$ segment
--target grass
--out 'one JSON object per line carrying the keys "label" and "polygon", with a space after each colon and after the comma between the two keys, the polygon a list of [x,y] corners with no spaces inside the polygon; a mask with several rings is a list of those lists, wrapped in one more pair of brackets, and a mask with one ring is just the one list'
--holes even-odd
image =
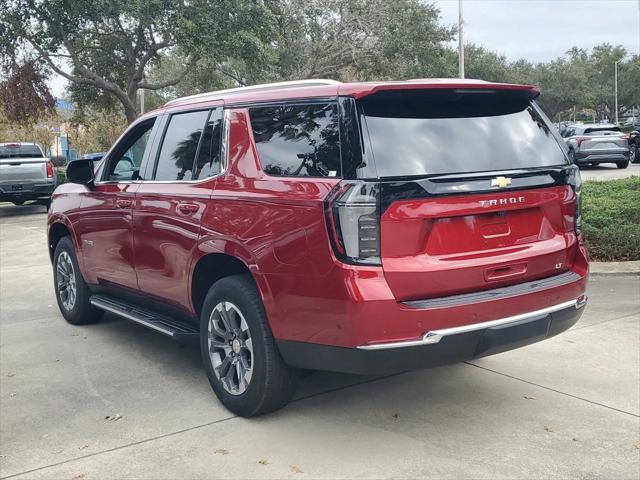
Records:
{"label": "grass", "polygon": [[587,246],[591,259],[595,261],[617,261],[640,260],[640,176],[631,178],[601,182],[588,181],[583,183],[583,230]]}

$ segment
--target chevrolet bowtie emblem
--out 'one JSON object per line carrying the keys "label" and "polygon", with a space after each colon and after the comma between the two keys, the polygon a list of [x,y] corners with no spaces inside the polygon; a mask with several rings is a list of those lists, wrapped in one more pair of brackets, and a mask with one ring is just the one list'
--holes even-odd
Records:
{"label": "chevrolet bowtie emblem", "polygon": [[503,188],[511,184],[511,178],[503,177],[502,175],[491,180],[491,187],[496,187]]}

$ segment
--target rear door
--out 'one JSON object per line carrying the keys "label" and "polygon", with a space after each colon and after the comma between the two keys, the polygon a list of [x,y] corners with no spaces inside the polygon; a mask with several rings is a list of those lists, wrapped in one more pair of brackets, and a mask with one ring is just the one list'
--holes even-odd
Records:
{"label": "rear door", "polygon": [[137,274],[139,288],[146,293],[184,310],[190,310],[190,267],[199,237],[201,220],[213,191],[214,177],[220,172],[222,115],[222,107],[201,110],[178,112],[167,115],[164,130],[156,155],[136,193],[133,214],[133,233]]}
{"label": "rear door", "polygon": [[560,138],[526,91],[411,90],[379,93],[359,101],[370,143],[370,157],[381,180],[380,254],[386,279],[398,300],[422,299],[479,291],[554,275],[566,270],[571,264],[575,247],[573,224],[575,197],[568,183],[567,162]]}

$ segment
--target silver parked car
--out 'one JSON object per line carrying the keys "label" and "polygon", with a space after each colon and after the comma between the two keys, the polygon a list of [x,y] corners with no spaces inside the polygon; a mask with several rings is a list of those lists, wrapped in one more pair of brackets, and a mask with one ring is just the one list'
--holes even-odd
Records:
{"label": "silver parked car", "polygon": [[47,205],[57,185],[57,177],[50,159],[45,156],[40,146],[34,143],[15,142],[13,143],[0,143],[0,202],[9,201],[16,205],[20,205],[29,200],[37,200]]}
{"label": "silver parked car", "polygon": [[616,126],[612,124],[580,124],[568,127],[563,134],[569,150],[569,157],[577,165],[584,165],[606,163],[615,163],[618,168],[627,168],[630,160],[630,151],[628,137]]}

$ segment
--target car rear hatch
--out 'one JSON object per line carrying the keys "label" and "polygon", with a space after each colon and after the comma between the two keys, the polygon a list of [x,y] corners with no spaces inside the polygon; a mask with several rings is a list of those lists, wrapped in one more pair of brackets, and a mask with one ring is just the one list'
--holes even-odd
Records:
{"label": "car rear hatch", "polygon": [[580,150],[584,152],[588,152],[596,154],[600,152],[605,152],[618,151],[623,152],[628,150],[629,146],[627,137],[617,132],[613,132],[609,134],[597,133],[593,133],[589,136],[582,137],[580,140]]}
{"label": "car rear hatch", "polygon": [[562,142],[532,98],[537,94],[530,90],[425,89],[382,91],[358,100],[364,130],[365,162],[374,162],[378,178],[379,254],[386,281],[399,301],[423,299],[480,291],[560,274],[570,267],[575,253],[576,239],[575,231],[576,197],[573,186],[578,169],[568,165]]}

